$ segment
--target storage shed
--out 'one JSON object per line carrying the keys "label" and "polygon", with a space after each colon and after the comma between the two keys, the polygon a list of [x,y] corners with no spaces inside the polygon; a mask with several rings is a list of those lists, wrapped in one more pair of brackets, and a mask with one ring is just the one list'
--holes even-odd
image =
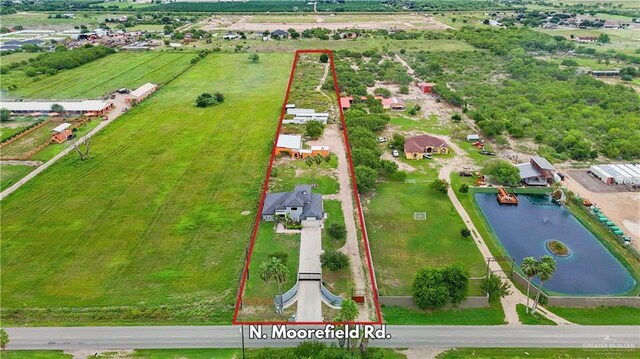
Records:
{"label": "storage shed", "polygon": [[67,123],[62,123],[51,130],[52,136],[51,141],[59,144],[65,142],[72,133],[71,126],[71,124]]}

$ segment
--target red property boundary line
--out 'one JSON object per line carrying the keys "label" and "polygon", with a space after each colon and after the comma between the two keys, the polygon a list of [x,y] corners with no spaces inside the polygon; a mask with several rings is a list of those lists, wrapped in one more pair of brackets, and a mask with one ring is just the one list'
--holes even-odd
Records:
{"label": "red property boundary line", "polygon": [[274,141],[270,160],[265,179],[257,213],[251,237],[248,253],[245,264],[240,287],[236,303],[232,325],[311,325],[326,324],[330,323],[335,324],[347,324],[346,322],[290,322],[284,321],[280,322],[276,321],[252,322],[238,321],[238,316],[241,305],[249,267],[261,218],[260,213],[264,203],[268,187],[269,179],[271,175],[276,151],[277,139],[280,134],[293,79],[300,54],[314,53],[319,54],[323,53],[328,54],[337,98],[341,122],[343,126],[343,133],[348,160],[354,195],[357,206],[361,231],[363,236],[364,246],[372,289],[376,312],[378,320],[374,322],[349,322],[348,324],[382,324],[382,318],[378,296],[378,292],[374,277],[371,255],[366,231],[364,223],[364,219],[357,187],[351,153],[343,110],[340,104],[340,95],[332,50],[296,50],[284,101]]}

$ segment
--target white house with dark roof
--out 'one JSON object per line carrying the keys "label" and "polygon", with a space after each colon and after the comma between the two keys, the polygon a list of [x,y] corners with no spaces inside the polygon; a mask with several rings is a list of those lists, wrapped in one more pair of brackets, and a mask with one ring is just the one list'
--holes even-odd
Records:
{"label": "white house with dark roof", "polygon": [[322,195],[312,193],[311,189],[311,185],[296,185],[293,192],[267,193],[261,214],[264,221],[273,221],[279,217],[283,218],[288,217],[294,221],[311,220],[322,220],[324,216]]}

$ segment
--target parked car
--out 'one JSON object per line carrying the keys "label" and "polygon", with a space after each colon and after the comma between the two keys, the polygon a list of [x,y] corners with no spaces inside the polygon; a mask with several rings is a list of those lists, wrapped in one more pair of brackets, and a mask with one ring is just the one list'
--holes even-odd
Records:
{"label": "parked car", "polygon": [[558,177],[560,177],[561,181],[564,181],[565,179],[565,175],[563,173],[559,172],[557,172]]}
{"label": "parked car", "polygon": [[117,91],[120,94],[129,94],[130,92],[130,90],[125,88],[122,88]]}
{"label": "parked car", "polygon": [[387,138],[385,137],[379,137],[378,139],[379,143],[387,142]]}
{"label": "parked car", "polygon": [[115,93],[114,95],[113,93],[111,96],[110,94],[110,99],[115,99],[116,97]]}
{"label": "parked car", "polygon": [[423,153],[423,158],[426,159],[432,159],[432,155],[427,153],[425,153],[424,155]]}
{"label": "parked car", "polygon": [[399,157],[399,153],[398,150],[393,150],[392,153],[393,157]]}
{"label": "parked car", "polygon": [[479,153],[483,155],[495,156],[496,154],[496,153],[491,151],[485,150],[480,150]]}
{"label": "parked car", "polygon": [[339,129],[342,130],[343,130],[343,124],[341,123],[339,123]]}
{"label": "parked car", "polygon": [[465,177],[473,177],[473,173],[472,173],[468,171],[460,171],[459,174],[460,176]]}

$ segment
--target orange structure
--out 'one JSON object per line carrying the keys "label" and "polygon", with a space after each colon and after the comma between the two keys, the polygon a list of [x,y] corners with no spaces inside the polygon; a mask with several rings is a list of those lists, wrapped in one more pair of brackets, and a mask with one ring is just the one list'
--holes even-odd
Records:
{"label": "orange structure", "polygon": [[518,199],[516,195],[514,194],[509,194],[503,187],[499,187],[498,190],[497,201],[501,204],[505,204],[509,205],[510,204],[517,205],[518,203]]}
{"label": "orange structure", "polygon": [[291,135],[281,134],[278,138],[275,152],[275,156],[285,153],[294,158],[305,158],[309,156],[315,156],[319,154],[324,157],[330,154],[329,147],[321,145],[313,146],[309,149],[302,148],[302,137],[299,135]]}
{"label": "orange structure", "polygon": [[59,144],[65,142],[72,133],[71,126],[72,125],[68,123],[64,123],[62,124],[57,126],[51,130],[52,134],[52,136],[51,141]]}

